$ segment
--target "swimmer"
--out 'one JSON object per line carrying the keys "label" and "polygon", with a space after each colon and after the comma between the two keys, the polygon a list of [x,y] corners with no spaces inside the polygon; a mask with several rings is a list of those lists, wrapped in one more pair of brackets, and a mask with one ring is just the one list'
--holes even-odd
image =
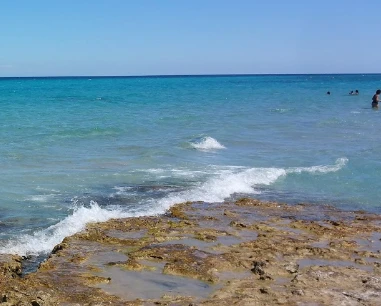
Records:
{"label": "swimmer", "polygon": [[378,89],[372,98],[372,108],[378,108],[378,103],[380,102],[380,98],[379,95],[381,94],[381,90],[379,89]]}

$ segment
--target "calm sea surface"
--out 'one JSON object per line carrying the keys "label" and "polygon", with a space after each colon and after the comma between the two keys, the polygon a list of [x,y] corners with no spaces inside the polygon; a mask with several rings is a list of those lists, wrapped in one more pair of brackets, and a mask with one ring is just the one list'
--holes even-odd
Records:
{"label": "calm sea surface", "polygon": [[[371,97],[381,85],[381,75],[270,75],[264,76],[145,77],[127,78],[0,78],[0,161],[1,165],[0,186],[0,253],[39,254],[48,252],[65,237],[82,229],[88,221],[103,221],[115,217],[149,215],[161,213],[175,203],[195,200],[219,202],[247,195],[266,200],[275,200],[289,203],[308,202],[317,205],[331,204],[342,209],[381,212],[381,144],[380,140],[381,112],[370,109]],[[349,91],[359,89],[359,96],[349,96]]]}

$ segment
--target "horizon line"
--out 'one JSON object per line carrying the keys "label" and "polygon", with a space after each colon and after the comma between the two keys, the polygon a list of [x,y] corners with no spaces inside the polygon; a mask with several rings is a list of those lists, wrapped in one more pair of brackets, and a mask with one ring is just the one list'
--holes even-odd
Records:
{"label": "horizon line", "polygon": [[151,78],[160,77],[213,77],[236,76],[279,76],[283,75],[286,76],[309,75],[377,75],[381,74],[381,72],[363,73],[359,73],[354,73],[237,73],[227,74],[223,73],[219,74],[158,74],[136,75],[66,75],[26,76],[0,76],[0,79],[23,78],[136,78],[153,77]]}

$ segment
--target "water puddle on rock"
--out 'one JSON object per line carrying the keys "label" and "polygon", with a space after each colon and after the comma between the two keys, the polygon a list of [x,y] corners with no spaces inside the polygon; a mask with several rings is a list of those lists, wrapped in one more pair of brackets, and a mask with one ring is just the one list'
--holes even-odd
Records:
{"label": "water puddle on rock", "polygon": [[376,253],[381,252],[381,233],[377,232],[373,232],[370,237],[366,239],[364,238],[356,238],[355,241],[360,245],[363,250],[365,250]]}
{"label": "water puddle on rock", "polygon": [[302,269],[309,266],[323,266],[344,267],[351,267],[370,272],[372,272],[373,268],[372,267],[358,264],[348,261],[333,260],[313,259],[302,259],[298,261],[299,267],[301,269]]}
{"label": "water puddle on rock", "polygon": [[218,285],[213,285],[200,281],[183,277],[168,275],[162,273],[160,269],[153,271],[132,271],[124,270],[116,266],[111,266],[104,269],[101,273],[97,273],[97,275],[102,277],[111,278],[110,283],[97,285],[96,287],[101,289],[108,293],[119,297],[123,299],[156,299],[165,295],[196,296],[200,298],[207,298],[214,290],[218,289]]}
{"label": "water puddle on rock", "polygon": [[[159,244],[159,245],[182,244],[191,247],[195,247],[199,250],[215,254],[222,254],[216,248],[221,245],[229,247],[230,246],[238,244],[250,239],[241,239],[235,236],[228,235],[226,236],[218,236],[216,240],[209,242],[200,240],[193,238],[186,238],[169,241],[164,242]],[[251,239],[256,238],[256,234],[252,234]]]}
{"label": "water puddle on rock", "polygon": [[147,231],[147,230],[134,231],[124,232],[126,231],[113,230],[109,230],[105,232],[105,234],[111,237],[117,238],[120,239],[140,239],[144,237],[146,235]]}
{"label": "water puddle on rock", "polygon": [[104,265],[105,266],[112,262],[124,262],[128,260],[128,256],[124,254],[119,252],[110,251],[107,251],[103,252],[99,252],[90,257],[87,261],[87,265],[90,266],[97,267],[101,269],[104,269]]}

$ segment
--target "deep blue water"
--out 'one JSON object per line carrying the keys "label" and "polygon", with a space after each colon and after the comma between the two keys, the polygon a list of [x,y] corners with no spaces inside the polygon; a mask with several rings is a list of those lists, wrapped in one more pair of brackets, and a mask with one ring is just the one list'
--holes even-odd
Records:
{"label": "deep blue water", "polygon": [[[380,192],[381,154],[380,133],[381,111],[370,109],[371,97],[381,85],[381,75],[263,75],[259,76],[190,76],[162,77],[4,78],[0,79],[0,160],[2,168],[0,179],[0,251],[22,254],[48,252],[66,236],[79,231],[88,221],[103,221],[113,217],[162,213],[174,203],[190,200],[218,202],[246,195],[291,203],[308,202],[318,205],[329,204],[348,210],[360,209],[381,213]],[[359,96],[349,96],[349,91],[359,89]]]}

